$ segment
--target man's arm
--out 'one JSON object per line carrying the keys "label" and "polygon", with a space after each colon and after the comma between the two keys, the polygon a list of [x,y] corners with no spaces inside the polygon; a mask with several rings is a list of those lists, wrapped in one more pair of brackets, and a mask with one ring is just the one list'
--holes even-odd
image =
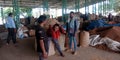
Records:
{"label": "man's arm", "polygon": [[43,54],[43,57],[46,58],[47,58],[47,52],[46,52],[43,40],[38,41],[40,42],[40,46],[42,50]]}
{"label": "man's arm", "polygon": [[42,50],[43,53],[46,53],[44,44],[43,40],[40,40],[40,46]]}

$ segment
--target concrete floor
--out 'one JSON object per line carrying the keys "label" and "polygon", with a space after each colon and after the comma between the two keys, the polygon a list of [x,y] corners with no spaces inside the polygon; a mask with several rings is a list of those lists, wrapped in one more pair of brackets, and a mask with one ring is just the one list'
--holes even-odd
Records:
{"label": "concrete floor", "polygon": [[[0,49],[0,60],[38,60],[38,56],[34,49],[34,38],[27,38],[23,40],[19,40],[18,43],[19,46],[17,47],[13,47],[15,46],[11,43],[9,46],[3,45]],[[120,54],[109,52],[101,50],[91,47],[86,47],[88,48],[78,48],[78,50],[77,55],[73,55],[67,52],[64,52],[65,56],[64,58],[59,56],[58,54],[57,54],[53,56],[49,56],[47,60],[120,60]]]}

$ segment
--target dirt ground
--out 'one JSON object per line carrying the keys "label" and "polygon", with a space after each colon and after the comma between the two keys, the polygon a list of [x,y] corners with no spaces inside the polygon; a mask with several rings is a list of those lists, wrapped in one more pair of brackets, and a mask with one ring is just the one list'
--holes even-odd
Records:
{"label": "dirt ground", "polygon": [[[18,43],[18,47],[15,47],[12,43],[8,46],[4,44],[0,49],[0,60],[39,60],[38,57],[38,56],[35,50],[34,49],[34,38],[27,38],[23,40],[19,40]],[[78,50],[77,55],[73,55],[67,52],[64,52],[65,56],[64,58],[59,56],[58,54],[57,54],[53,56],[49,56],[47,60],[120,60],[120,54],[115,53],[111,52],[109,52],[101,50],[91,47],[84,48],[80,47],[82,48],[78,48]]]}

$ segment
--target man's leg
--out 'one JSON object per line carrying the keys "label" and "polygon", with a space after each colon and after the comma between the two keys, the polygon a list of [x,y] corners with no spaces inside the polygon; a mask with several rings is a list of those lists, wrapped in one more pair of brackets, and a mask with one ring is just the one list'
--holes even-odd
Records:
{"label": "man's leg", "polygon": [[13,43],[16,44],[16,34],[14,33],[12,37]]}
{"label": "man's leg", "polygon": [[16,32],[15,34],[14,29],[12,29],[12,40],[15,45],[16,43]]}
{"label": "man's leg", "polygon": [[47,53],[49,53],[49,49],[50,41],[52,41],[52,37],[48,37],[48,46]]}
{"label": "man's leg", "polygon": [[76,52],[77,47],[77,43],[76,38],[75,36],[73,40],[74,44],[74,52]]}
{"label": "man's leg", "polygon": [[11,30],[12,29],[8,28],[8,34],[7,39],[7,43],[8,45],[11,39]]}
{"label": "man's leg", "polygon": [[54,40],[56,39],[52,40],[56,48],[60,54],[60,55],[64,57],[64,56],[60,47],[58,40]]}
{"label": "man's leg", "polygon": [[39,53],[39,60],[44,60],[42,53]]}
{"label": "man's leg", "polygon": [[72,42],[73,38],[70,34],[69,36],[69,48],[72,49]]}
{"label": "man's leg", "polygon": [[76,37],[73,36],[73,40],[74,46],[72,54],[76,55],[77,46]]}

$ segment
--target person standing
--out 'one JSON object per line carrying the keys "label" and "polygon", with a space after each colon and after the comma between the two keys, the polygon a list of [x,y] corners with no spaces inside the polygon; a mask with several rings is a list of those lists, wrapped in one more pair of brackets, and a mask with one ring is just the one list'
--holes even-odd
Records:
{"label": "person standing", "polygon": [[46,34],[44,27],[45,22],[46,24],[46,18],[48,18],[44,15],[41,15],[38,19],[38,21],[37,19],[38,24],[35,29],[35,33],[37,46],[37,51],[39,55],[39,60],[43,60],[47,58],[48,56],[48,42]]}
{"label": "person standing", "polygon": [[[74,12],[70,12],[70,18],[67,23],[67,32],[69,39],[69,47],[72,52],[72,54],[76,55],[74,54],[76,54],[77,44],[76,37],[76,33],[78,29],[79,25],[77,20],[74,14]],[[72,48],[72,43],[74,43],[74,48]]]}
{"label": "person standing", "polygon": [[15,23],[13,19],[13,15],[14,14],[10,13],[9,12],[8,17],[6,21],[6,27],[8,31],[7,44],[8,45],[9,45],[11,38],[13,42],[16,46],[16,27]]}

